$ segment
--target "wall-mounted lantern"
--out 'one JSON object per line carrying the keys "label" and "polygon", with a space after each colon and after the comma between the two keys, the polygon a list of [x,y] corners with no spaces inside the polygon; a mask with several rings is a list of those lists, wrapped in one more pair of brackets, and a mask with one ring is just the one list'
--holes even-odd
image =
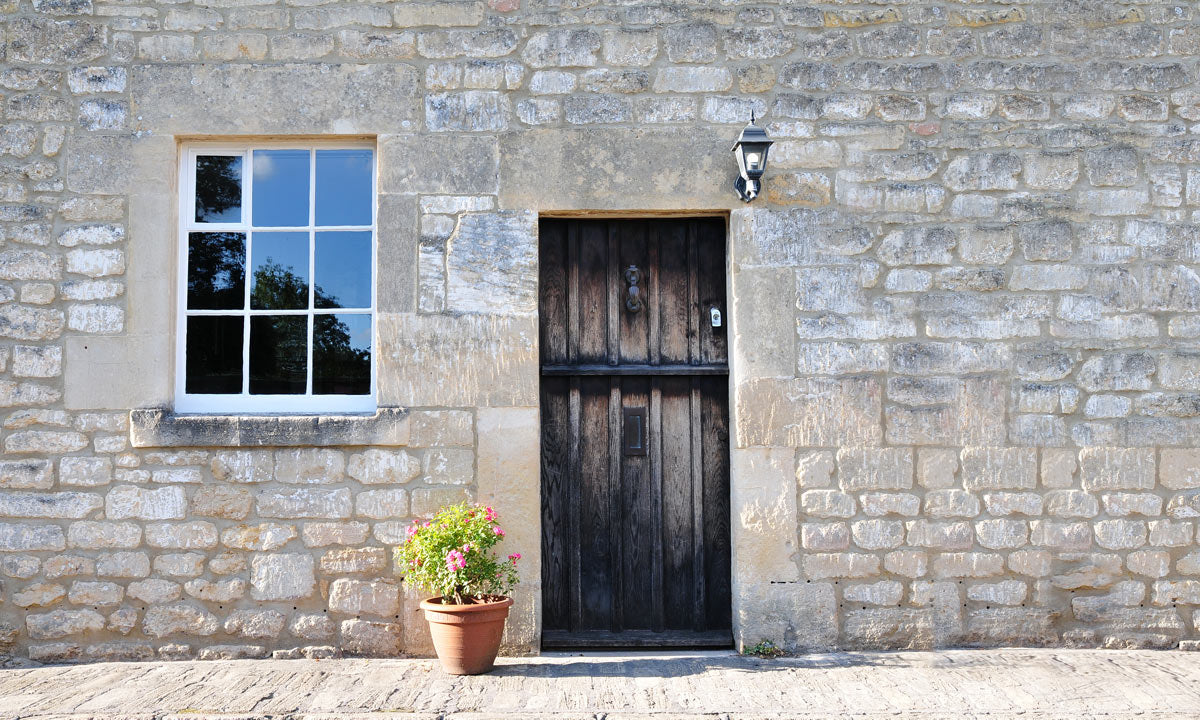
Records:
{"label": "wall-mounted lantern", "polygon": [[742,131],[732,149],[736,156],[741,176],[735,181],[735,188],[743,201],[748,203],[758,196],[761,187],[760,180],[766,168],[769,148],[773,143],[762,128],[756,126],[753,111],[750,122]]}

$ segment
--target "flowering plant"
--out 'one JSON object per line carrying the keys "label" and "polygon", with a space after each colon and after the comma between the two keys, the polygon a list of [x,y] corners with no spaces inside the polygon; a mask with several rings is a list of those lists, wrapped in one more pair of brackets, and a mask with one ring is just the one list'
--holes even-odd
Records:
{"label": "flowering plant", "polygon": [[443,507],[430,521],[409,526],[405,542],[394,550],[398,572],[405,573],[404,581],[428,591],[440,594],[444,604],[465,604],[509,593],[517,581],[516,563],[521,557],[519,553],[510,554],[505,560],[499,560],[490,549],[504,538],[505,532],[497,523],[497,516],[493,508],[462,503]]}

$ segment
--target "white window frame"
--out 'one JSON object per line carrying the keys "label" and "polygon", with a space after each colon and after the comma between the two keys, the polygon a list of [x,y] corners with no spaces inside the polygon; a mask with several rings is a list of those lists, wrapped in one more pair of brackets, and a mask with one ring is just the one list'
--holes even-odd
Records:
{"label": "white window frame", "polygon": [[[379,346],[377,333],[378,259],[378,147],[371,141],[329,141],[191,142],[182,145],[179,164],[178,249],[176,299],[175,412],[183,414],[288,414],[373,413],[377,408],[378,358]],[[307,226],[258,228],[259,231],[305,231],[309,233],[309,308],[300,310],[251,310],[249,300],[252,281],[249,264],[252,250],[252,204],[253,150],[293,149],[310,151],[309,216]],[[308,318],[308,352],[306,390],[304,394],[274,395],[249,395],[249,338],[250,318],[257,315],[296,315]],[[365,395],[335,395],[313,394],[313,317],[320,314],[350,314],[369,315],[371,338],[370,392]],[[244,232],[247,265],[244,284],[245,300],[242,310],[187,310],[189,232]],[[190,394],[186,392],[186,345],[187,319],[188,315],[243,316],[242,394]],[[371,300],[369,309],[315,308],[313,287],[316,281],[314,233],[319,230],[371,231]],[[368,149],[372,151],[371,196],[371,222],[369,226],[319,226],[315,224],[315,150]],[[198,223],[195,219],[195,164],[198,155],[230,155],[242,157],[242,217],[240,223]]]}

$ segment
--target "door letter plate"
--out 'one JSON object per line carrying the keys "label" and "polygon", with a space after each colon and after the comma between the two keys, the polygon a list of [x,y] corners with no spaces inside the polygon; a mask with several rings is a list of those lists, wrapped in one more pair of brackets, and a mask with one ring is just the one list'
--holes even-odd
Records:
{"label": "door letter plate", "polygon": [[623,440],[624,456],[647,456],[648,434],[647,412],[645,407],[640,408],[623,408]]}

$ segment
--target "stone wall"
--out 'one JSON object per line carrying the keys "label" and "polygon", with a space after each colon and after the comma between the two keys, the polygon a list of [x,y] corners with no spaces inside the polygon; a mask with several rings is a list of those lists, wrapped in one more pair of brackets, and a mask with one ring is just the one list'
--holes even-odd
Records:
{"label": "stone wall", "polygon": [[[526,556],[508,650],[536,650],[539,628],[536,216],[547,212],[730,211],[735,622],[738,644],[770,639],[789,648],[1020,644],[1170,645],[1198,637],[1200,476],[1200,234],[1191,219],[1200,201],[1199,16],[1188,2],[829,2],[347,2],[311,0],[0,0],[0,373],[0,582],[0,645],[17,656],[42,660],[292,654],[428,652],[423,625],[390,569],[388,549],[404,526],[442,502],[467,496],[496,504],[512,530],[507,547]],[[181,418],[172,415],[177,180],[180,140],[232,136],[372,137],[379,157],[378,416],[357,418]],[[733,195],[730,143],[753,110],[776,140],[763,198],[744,209]]]}

